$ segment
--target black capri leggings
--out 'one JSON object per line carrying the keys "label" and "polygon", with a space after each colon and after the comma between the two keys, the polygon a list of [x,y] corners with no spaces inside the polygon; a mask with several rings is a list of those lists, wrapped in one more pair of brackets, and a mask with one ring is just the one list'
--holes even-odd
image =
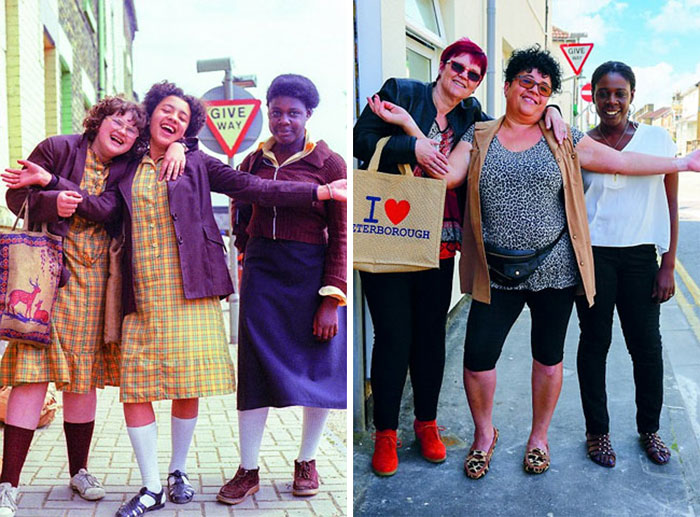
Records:
{"label": "black capri leggings", "polygon": [[562,289],[545,289],[540,291],[491,289],[491,304],[472,301],[467,324],[464,357],[464,368],[473,371],[486,371],[494,369],[499,358],[507,335],[520,314],[525,304],[530,308],[532,325],[531,330],[531,347],[533,359],[547,366],[552,366],[562,361],[566,332],[573,306],[576,286]]}

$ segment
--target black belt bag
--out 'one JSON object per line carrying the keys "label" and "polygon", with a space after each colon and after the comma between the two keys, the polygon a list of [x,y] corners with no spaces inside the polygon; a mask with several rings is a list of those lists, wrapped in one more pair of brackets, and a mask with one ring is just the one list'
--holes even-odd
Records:
{"label": "black belt bag", "polygon": [[516,250],[504,248],[485,243],[486,258],[490,274],[491,280],[505,287],[513,287],[519,285],[529,278],[544,261],[554,247],[566,231],[566,225],[555,240],[551,243],[543,248],[536,250],[524,249],[526,250]]}

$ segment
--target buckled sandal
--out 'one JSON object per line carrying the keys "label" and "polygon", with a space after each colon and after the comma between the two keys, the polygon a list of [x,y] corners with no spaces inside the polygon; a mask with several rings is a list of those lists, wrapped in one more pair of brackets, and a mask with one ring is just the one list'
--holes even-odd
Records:
{"label": "buckled sandal", "polygon": [[[157,494],[148,490],[146,487],[142,487],[137,495],[119,508],[114,517],[139,517],[148,512],[160,509],[164,507],[164,491],[162,490]],[[148,507],[143,504],[140,499],[142,495],[147,495],[154,499],[155,503]]]}
{"label": "buckled sandal", "polygon": [[616,463],[616,454],[611,445],[609,433],[599,434],[590,434],[586,433],[586,439],[587,451],[588,455],[593,462],[607,468],[613,468]]}
{"label": "buckled sandal", "polygon": [[523,462],[523,466],[526,473],[538,475],[543,473],[549,468],[550,464],[549,448],[547,444],[545,451],[541,448],[534,448],[527,450]]}
{"label": "buckled sandal", "polygon": [[668,463],[671,457],[671,452],[656,432],[652,433],[640,433],[640,439],[647,455],[654,463],[661,465]]}
{"label": "buckled sandal", "polygon": [[176,470],[169,474],[167,479],[168,483],[168,496],[171,502],[178,504],[185,504],[191,502],[194,496],[195,491],[190,482],[187,474],[178,470]]}
{"label": "buckled sandal", "polygon": [[494,436],[492,442],[488,451],[471,448],[464,462],[464,469],[467,476],[471,479],[479,479],[484,476],[485,476],[489,469],[492,457],[499,435],[498,429],[494,427]]}

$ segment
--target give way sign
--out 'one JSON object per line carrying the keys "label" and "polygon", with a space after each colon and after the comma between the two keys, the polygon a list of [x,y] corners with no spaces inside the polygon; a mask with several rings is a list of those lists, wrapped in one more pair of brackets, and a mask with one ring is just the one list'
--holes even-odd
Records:
{"label": "give way sign", "polygon": [[588,58],[594,45],[593,43],[573,43],[571,44],[561,44],[560,47],[566,58],[573,70],[575,75],[579,75],[587,58]]}

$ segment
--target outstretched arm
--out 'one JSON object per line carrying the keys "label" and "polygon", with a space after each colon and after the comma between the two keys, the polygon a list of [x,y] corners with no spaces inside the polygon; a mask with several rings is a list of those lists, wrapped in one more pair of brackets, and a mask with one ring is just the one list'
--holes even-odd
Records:
{"label": "outstretched arm", "polygon": [[219,160],[203,153],[200,154],[209,177],[211,191],[222,193],[234,198],[264,206],[308,206],[314,201],[324,201],[332,199],[339,202],[347,202],[347,179],[339,179],[324,185],[318,185],[307,182],[266,180],[254,175],[234,169]]}
{"label": "outstretched arm", "polygon": [[576,148],[581,165],[587,169],[596,172],[612,174],[639,175],[670,174],[683,171],[700,171],[700,150],[679,158],[655,156],[634,152],[621,152],[595,141],[586,134],[579,142]]}

